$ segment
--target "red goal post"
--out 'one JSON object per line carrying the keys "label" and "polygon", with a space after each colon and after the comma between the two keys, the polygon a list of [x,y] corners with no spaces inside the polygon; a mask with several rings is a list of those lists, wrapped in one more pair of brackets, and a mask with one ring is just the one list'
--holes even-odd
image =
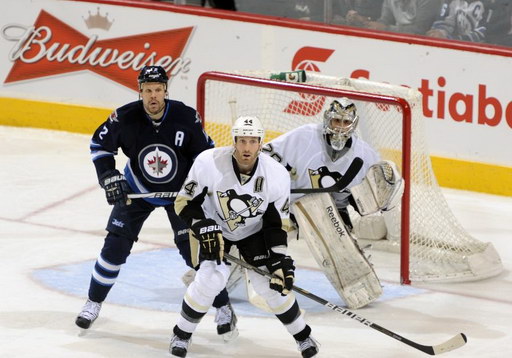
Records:
{"label": "red goal post", "polygon": [[[402,284],[411,284],[411,262],[435,262],[424,273],[419,269],[414,281],[462,281],[491,276],[501,271],[501,261],[490,244],[483,244],[465,234],[461,234],[459,225],[451,217],[447,225],[445,242],[440,245],[437,237],[427,238],[421,223],[416,224],[416,232],[411,232],[411,214],[423,209],[411,208],[412,194],[421,201],[428,201],[434,190],[434,197],[438,200],[440,191],[432,171],[422,123],[421,101],[413,90],[402,87],[368,81],[339,78],[307,72],[306,83],[289,82],[270,79],[270,71],[240,73],[206,72],[199,77],[197,87],[197,109],[203,120],[208,133],[218,145],[231,145],[230,129],[232,121],[239,115],[255,115],[259,117],[268,133],[266,140],[306,123],[320,123],[326,105],[331,102],[320,99],[347,97],[355,101],[361,118],[359,127],[371,126],[370,131],[380,138],[375,141],[362,137],[378,150],[383,158],[393,160],[399,167],[405,182],[405,186],[398,225],[401,234],[400,244],[390,250],[400,252],[400,275]],[[481,261],[481,253],[489,251],[489,255],[484,254],[484,261],[492,261],[497,267],[474,272],[471,262],[467,262],[468,251],[479,255],[477,261]],[[441,205],[441,216],[451,216],[445,213],[447,205]],[[378,143],[388,139],[379,137],[393,137],[393,143]],[[451,267],[440,269],[434,266],[439,264]],[[458,265],[449,264],[455,256]],[[415,177],[414,170],[425,172]],[[414,149],[413,138],[419,147]],[[411,194],[414,182],[417,189]],[[438,212],[437,207],[430,212]],[[425,216],[421,212],[415,216]],[[411,241],[414,249],[411,254]],[[290,107],[290,103],[294,103],[295,107]],[[466,249],[467,242],[470,249]]]}

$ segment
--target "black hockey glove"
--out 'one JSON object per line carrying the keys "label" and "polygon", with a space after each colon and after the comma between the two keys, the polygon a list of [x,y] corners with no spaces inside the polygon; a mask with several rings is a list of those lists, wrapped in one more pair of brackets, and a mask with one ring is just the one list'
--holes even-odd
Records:
{"label": "black hockey glove", "polygon": [[267,263],[267,267],[274,277],[270,281],[270,288],[279,292],[284,296],[290,293],[292,289],[294,281],[294,272],[295,268],[293,259],[289,256],[278,256],[274,257],[271,257]]}
{"label": "black hockey glove", "polygon": [[109,205],[119,204],[121,206],[125,206],[128,198],[127,195],[130,191],[124,175],[117,170],[110,170],[103,175],[99,180],[100,186],[105,190],[106,196],[107,201]]}
{"label": "black hockey glove", "polygon": [[200,246],[200,255],[206,260],[216,260],[217,264],[220,264],[223,259],[224,253],[224,243],[221,228],[213,219],[204,219],[197,222],[191,226],[192,232],[199,242]]}

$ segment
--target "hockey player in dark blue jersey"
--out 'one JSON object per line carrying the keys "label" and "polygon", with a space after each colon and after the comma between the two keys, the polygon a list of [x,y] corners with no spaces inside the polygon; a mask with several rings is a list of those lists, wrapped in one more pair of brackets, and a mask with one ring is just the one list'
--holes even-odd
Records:
{"label": "hockey player in dark blue jersey", "polygon": [[[164,69],[159,66],[145,66],[138,77],[139,89],[139,100],[127,104],[115,110],[104,123],[99,126],[92,137],[90,149],[100,185],[105,191],[107,201],[113,208],[106,228],[108,232],[103,247],[94,267],[90,283],[87,302],[76,319],[76,324],[83,329],[89,328],[99,314],[102,303],[106,298],[141,231],[142,225],[156,207],[164,207],[173,230],[175,244],[188,266],[192,267],[190,252],[188,227],[174,212],[174,199],[151,198],[128,200],[128,193],[168,192],[179,191],[196,156],[203,151],[214,146],[213,142],[203,129],[201,119],[195,110],[178,101],[168,99],[167,85],[168,77]],[[232,329],[235,318],[226,289],[217,296],[214,306],[217,310],[217,320],[219,334]],[[120,148],[129,159],[122,175],[116,168],[115,156]]]}

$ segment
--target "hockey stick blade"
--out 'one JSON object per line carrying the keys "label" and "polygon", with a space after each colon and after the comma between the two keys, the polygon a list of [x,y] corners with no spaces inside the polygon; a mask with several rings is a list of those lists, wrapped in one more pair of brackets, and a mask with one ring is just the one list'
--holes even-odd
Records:
{"label": "hockey stick blade", "polygon": [[144,193],[132,194],[128,194],[128,198],[131,199],[146,198],[150,198],[169,199],[174,198],[177,196],[178,192],[154,192],[150,193]]}
{"label": "hockey stick blade", "polygon": [[[322,298],[313,294],[306,290],[294,285],[292,289],[296,292],[314,301],[315,301],[332,310],[347,316],[366,326],[374,329],[427,354],[432,355],[437,355],[454,350],[463,346],[467,341],[467,337],[462,332],[447,341],[438,345],[433,346],[421,345],[370,321],[363,317],[349,310],[329,302]],[[274,277],[270,273],[259,268],[251,265],[244,261],[226,253],[223,256],[230,261],[268,278]]]}
{"label": "hockey stick blade", "polygon": [[313,188],[295,189],[291,189],[291,194],[298,193],[307,194],[316,193],[335,192],[339,192],[346,188],[352,181],[359,172],[363,164],[363,160],[359,157],[355,157],[347,170],[341,179],[337,181],[334,185],[326,188]]}
{"label": "hockey stick blade", "polygon": [[467,338],[465,334],[461,333],[460,333],[455,336],[449,340],[441,344],[434,346],[430,347],[432,348],[432,353],[427,353],[431,355],[436,355],[454,350],[462,346],[467,342]]}

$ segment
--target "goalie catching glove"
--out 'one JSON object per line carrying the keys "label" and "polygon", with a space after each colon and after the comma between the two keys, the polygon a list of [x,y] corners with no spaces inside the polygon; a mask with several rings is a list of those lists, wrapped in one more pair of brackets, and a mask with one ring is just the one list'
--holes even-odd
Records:
{"label": "goalie catching glove", "polygon": [[270,272],[273,276],[270,280],[269,287],[274,290],[280,292],[282,296],[288,295],[292,289],[294,281],[294,272],[295,268],[293,259],[289,256],[274,256],[276,257],[271,257],[267,263],[267,267]]}
{"label": "goalie catching glove", "polygon": [[213,219],[202,219],[192,225],[191,229],[195,238],[199,241],[200,247],[200,255],[206,260],[216,260],[217,264],[220,264],[223,259],[224,253],[224,243],[221,228]]}
{"label": "goalie catching glove", "polygon": [[99,179],[99,183],[101,187],[105,190],[106,198],[109,205],[113,205],[118,204],[122,206],[126,205],[128,198],[128,194],[130,190],[124,175],[117,170],[110,170],[103,174]]}
{"label": "goalie catching glove", "polygon": [[400,203],[404,189],[404,181],[401,176],[395,163],[386,160],[377,163],[371,166],[362,182],[349,189],[355,202],[358,213],[363,216],[372,214],[381,211],[389,211],[397,207]]}

